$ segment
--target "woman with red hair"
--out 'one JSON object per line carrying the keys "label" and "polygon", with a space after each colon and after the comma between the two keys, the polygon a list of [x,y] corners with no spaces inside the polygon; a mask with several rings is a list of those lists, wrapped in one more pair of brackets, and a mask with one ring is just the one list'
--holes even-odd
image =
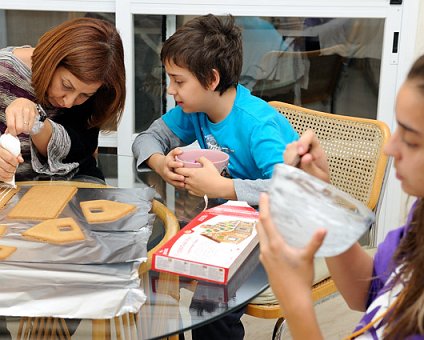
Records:
{"label": "woman with red hair", "polygon": [[63,23],[45,33],[34,48],[29,46],[0,48],[0,132],[10,134],[19,138],[21,146],[21,155],[16,156],[0,146],[0,181],[9,181],[16,174],[16,179],[32,179],[38,175],[73,177],[76,173],[104,179],[93,155],[97,149],[99,130],[114,130],[120,119],[125,104],[125,80],[124,53],[121,39],[114,25],[106,21],[92,18],[77,18]]}

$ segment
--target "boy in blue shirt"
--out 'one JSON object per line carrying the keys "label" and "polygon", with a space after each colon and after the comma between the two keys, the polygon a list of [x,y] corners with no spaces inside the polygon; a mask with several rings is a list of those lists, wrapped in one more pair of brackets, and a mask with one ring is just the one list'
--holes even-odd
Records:
{"label": "boy in blue shirt", "polygon": [[[178,188],[183,188],[198,196],[206,195],[210,198],[219,198],[246,201],[255,206],[258,202],[259,192],[265,190],[267,181],[262,180],[270,178],[275,164],[283,162],[282,155],[287,144],[297,140],[298,136],[286,118],[267,103],[259,98],[251,95],[250,91],[238,83],[242,67],[242,44],[241,29],[235,25],[233,16],[228,16],[224,21],[213,15],[207,15],[192,19],[179,29],[164,43],[161,53],[161,60],[170,79],[168,93],[174,97],[177,106],[158,119],[145,131],[138,135],[133,144],[132,149],[137,162],[137,170],[143,170],[146,165],[158,173],[165,181]],[[201,158],[202,168],[183,168],[182,163],[175,161],[175,156],[183,152],[178,146],[188,145],[197,141],[201,148],[218,149],[228,153],[230,157],[226,176],[222,176],[208,160]]]}
{"label": "boy in blue shirt", "polygon": [[[265,191],[275,164],[284,162],[282,156],[287,144],[297,140],[298,136],[286,118],[263,100],[252,95],[249,90],[238,83],[242,67],[242,38],[240,28],[235,25],[234,18],[230,15],[224,21],[213,15],[207,15],[194,18],[176,31],[164,44],[161,53],[161,59],[170,80],[167,92],[174,97],[177,106],[155,121],[148,129],[137,136],[133,144],[132,149],[137,162],[137,169],[141,171],[148,166],[158,173],[164,180],[177,188],[186,188],[190,193],[200,196],[206,195],[210,198],[219,198],[246,201],[252,205],[257,205],[260,191]],[[184,168],[182,163],[176,161],[175,157],[183,152],[178,146],[188,145],[197,141],[201,148],[216,149],[229,153],[229,164],[224,176],[218,172],[211,162],[201,157],[202,168]],[[244,339],[244,330],[240,319],[245,309],[240,309],[212,323],[192,331],[193,339]]]}

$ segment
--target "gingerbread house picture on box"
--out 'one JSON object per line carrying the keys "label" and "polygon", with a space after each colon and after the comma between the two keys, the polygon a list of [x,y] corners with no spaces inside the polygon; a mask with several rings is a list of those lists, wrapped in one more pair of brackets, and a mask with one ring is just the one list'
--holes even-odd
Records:
{"label": "gingerbread house picture on box", "polygon": [[251,235],[256,225],[256,222],[252,222],[237,220],[225,220],[212,225],[208,224],[201,225],[200,228],[204,229],[200,234],[214,241],[219,242],[238,244],[247,238]]}

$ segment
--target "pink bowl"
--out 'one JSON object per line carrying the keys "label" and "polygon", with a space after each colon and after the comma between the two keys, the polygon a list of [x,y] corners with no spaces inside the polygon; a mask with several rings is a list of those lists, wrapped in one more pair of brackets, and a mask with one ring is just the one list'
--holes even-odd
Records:
{"label": "pink bowl", "polygon": [[197,160],[203,156],[212,162],[218,170],[221,173],[224,168],[228,165],[229,159],[229,155],[223,152],[218,150],[202,149],[190,149],[184,151],[181,155],[176,156],[176,160],[182,162],[184,165],[184,167],[195,168],[199,168],[203,166]]}

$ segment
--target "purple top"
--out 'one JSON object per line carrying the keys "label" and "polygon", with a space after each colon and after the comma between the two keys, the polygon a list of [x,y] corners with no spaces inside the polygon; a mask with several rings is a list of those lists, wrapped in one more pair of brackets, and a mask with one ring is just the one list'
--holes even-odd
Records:
{"label": "purple top", "polygon": [[[416,204],[414,204],[409,213],[406,225],[388,233],[384,241],[378,247],[377,253],[374,258],[373,273],[374,278],[371,282],[368,294],[367,310],[355,330],[356,331],[368,324],[374,319],[386,311],[388,306],[393,302],[402,290],[402,285],[391,286],[389,280],[396,270],[395,265],[392,260],[395,252],[401,240],[406,233],[412,219],[412,215]],[[363,334],[358,336],[357,339],[381,339],[386,323],[384,317],[381,321],[377,321],[368,331]],[[424,339],[424,336],[414,335],[407,338],[410,339]]]}

